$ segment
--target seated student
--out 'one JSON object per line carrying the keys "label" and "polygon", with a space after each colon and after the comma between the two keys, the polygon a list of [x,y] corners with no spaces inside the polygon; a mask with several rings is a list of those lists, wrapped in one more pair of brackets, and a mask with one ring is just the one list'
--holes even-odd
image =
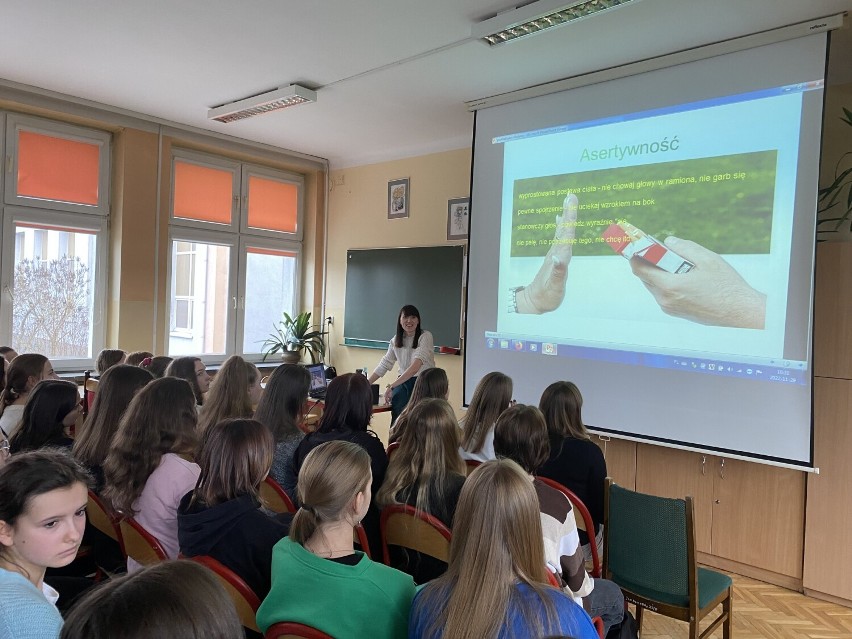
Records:
{"label": "seated student", "polygon": [[153,353],[146,351],[134,351],[127,354],[125,361],[126,364],[134,366],[139,366],[144,359],[153,357]]}
{"label": "seated student", "polygon": [[398,639],[406,636],[409,609],[415,590],[412,577],[371,560],[363,553],[353,550],[353,527],[365,516],[371,501],[370,457],[360,445],[346,441],[330,441],[315,448],[308,454],[299,473],[298,498],[302,506],[293,519],[289,536],[274,546],[272,562],[272,588],[257,612],[257,624],[264,633],[272,624],[281,621],[299,622],[310,625],[334,637],[369,637],[373,639]]}
{"label": "seated student", "polygon": [[155,357],[145,357],[138,366],[148,371],[155,379],[163,378],[167,369],[173,360],[173,358],[166,356],[157,356]]}
{"label": "seated student", "polygon": [[526,473],[509,459],[486,462],[471,473],[462,490],[454,523],[449,566],[446,574],[425,586],[415,597],[409,622],[409,638],[440,639],[470,638],[501,639],[569,635],[578,639],[595,639],[598,635],[588,615],[566,594],[548,584],[536,493]]}
{"label": "seated student", "polygon": [[262,392],[259,372],[255,365],[245,361],[242,357],[235,355],[227,358],[210,385],[210,389],[203,406],[199,413],[198,429],[201,434],[210,426],[224,419],[231,418],[250,418],[254,412],[254,406],[259,402]]}
{"label": "seated student", "polygon": [[485,375],[477,385],[470,404],[464,417],[458,422],[463,431],[461,442],[460,453],[463,459],[484,462],[495,458],[493,446],[494,425],[499,415],[512,403],[513,384],[511,378],[501,372],[492,372]]}
{"label": "seated student", "polygon": [[59,379],[55,372],[49,359],[42,355],[25,353],[16,357],[7,369],[6,380],[3,390],[0,394],[0,431],[5,437],[10,438],[20,423],[24,407],[30,392],[38,382],[48,379]]}
{"label": "seated student", "polygon": [[298,426],[302,418],[302,409],[311,384],[310,375],[305,367],[292,364],[282,364],[273,371],[267,382],[266,387],[255,412],[254,418],[265,425],[273,435],[275,442],[275,450],[270,475],[284,490],[292,501],[296,502],[296,474],[293,467],[295,450],[305,435]]}
{"label": "seated student", "polygon": [[[132,516],[159,541],[170,558],[178,556],[177,511],[181,498],[195,487],[200,471],[198,465],[184,458],[193,455],[196,444],[196,422],[195,397],[188,383],[180,379],[166,377],[151,382],[138,392],[123,415],[104,464],[105,486],[101,496],[117,511]],[[129,557],[127,563],[129,572],[137,570],[140,565]]]}
{"label": "seated student", "polygon": [[76,385],[71,382],[50,379],[39,382],[30,393],[22,415],[20,424],[10,439],[10,454],[46,447],[57,447],[70,449],[73,441],[68,435],[68,431],[82,414],[81,402]]}
{"label": "seated student", "polygon": [[[556,481],[574,492],[588,509],[594,523],[599,557],[603,555],[603,533],[604,487],[607,469],[602,450],[592,442],[582,420],[581,411],[583,400],[577,385],[567,381],[558,381],[547,387],[541,397],[539,404],[547,426],[550,445],[550,456],[538,471],[539,475]],[[592,560],[588,536],[585,531],[579,531],[583,551],[587,561]]]}
{"label": "seated student", "polygon": [[7,363],[11,363],[14,358],[18,355],[17,351],[13,348],[8,346],[0,346],[0,355]]}
{"label": "seated student", "polygon": [[99,494],[103,487],[103,465],[122,416],[136,393],[152,380],[151,375],[141,368],[120,363],[106,371],[100,381],[96,399],[86,419],[76,433],[72,449],[74,456],[89,469],[95,480],[95,492]]}
{"label": "seated student", "polygon": [[126,358],[126,352],[120,349],[102,349],[99,353],[96,359],[96,368],[98,376],[102,376],[107,370],[113,366],[124,363]]}
{"label": "seated student", "polygon": [[196,400],[197,411],[199,412],[204,403],[204,395],[209,391],[211,376],[207,373],[206,366],[199,357],[183,356],[174,359],[168,366],[165,372],[165,376],[170,377],[176,377],[187,381],[192,389]]}
{"label": "seated student", "polygon": [[262,510],[259,498],[260,484],[269,473],[274,449],[272,436],[268,429],[257,421],[246,419],[228,419],[213,425],[204,432],[198,459],[201,470],[196,488],[181,499],[177,518],[180,549],[185,556],[209,555],[239,575],[261,599],[268,593],[270,586],[270,571],[273,546],[288,533],[291,516],[287,514],[274,518]]}
{"label": "seated student", "polygon": [[88,476],[84,469],[67,454],[56,450],[40,450],[16,455],[0,468],[0,639],[48,639],[58,637],[63,620],[55,606],[59,594],[43,580],[47,567],[57,568],[70,564],[74,559],[82,539],[86,518]]}
{"label": "seated student", "polygon": [[449,387],[448,378],[445,370],[440,368],[429,368],[421,373],[417,378],[408,403],[392,426],[389,435],[389,443],[398,442],[405,430],[409,412],[421,401],[428,398],[437,398],[447,400],[449,395]]}
{"label": "seated student", "polygon": [[109,580],[92,590],[72,608],[59,635],[61,639],[88,639],[114,637],[125,639],[184,638],[225,639],[244,639],[243,630],[232,601],[213,573],[202,566],[190,561],[167,561],[142,569],[134,574]]}
{"label": "seated student", "polygon": [[[453,410],[445,399],[424,399],[411,409],[408,420],[409,428],[405,431],[398,448],[390,459],[385,480],[377,494],[376,500],[380,508],[399,503],[408,504],[435,517],[451,529],[458,499],[465,479],[465,465],[458,453],[459,431]],[[444,562],[429,556],[392,547],[391,565],[413,575],[416,583],[421,584],[436,578],[447,570]]]}
{"label": "seated student", "polygon": [[[362,374],[348,373],[337,377],[330,382],[326,393],[325,406],[316,431],[307,435],[299,444],[294,455],[294,469],[297,474],[308,453],[314,448],[325,442],[336,440],[350,441],[359,445],[366,450],[370,457],[373,480],[372,488],[373,498],[384,480],[388,462],[384,446],[376,434],[368,429],[372,416],[372,394],[369,383]],[[371,505],[363,524],[369,540],[371,554],[375,557],[381,556],[381,549],[379,523],[379,512],[375,505]]]}
{"label": "seated student", "polygon": [[539,466],[549,457],[549,446],[546,426],[540,411],[536,407],[518,404],[508,409],[498,419],[495,429],[494,447],[498,457],[514,460],[528,475],[537,494],[544,544],[545,560],[552,571],[556,573],[571,593],[577,598],[582,598],[584,607],[591,616],[602,616],[606,632],[613,626],[621,622],[625,603],[620,588],[611,581],[603,579],[591,579],[586,572],[584,558],[579,548],[579,537],[572,505],[564,494],[538,480],[533,478]]}

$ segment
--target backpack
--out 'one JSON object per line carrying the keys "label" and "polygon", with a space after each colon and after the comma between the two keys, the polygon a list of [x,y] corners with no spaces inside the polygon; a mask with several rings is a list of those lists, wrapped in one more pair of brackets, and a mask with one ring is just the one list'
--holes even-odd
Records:
{"label": "backpack", "polygon": [[631,613],[627,610],[625,610],[623,619],[621,623],[610,628],[610,629],[606,636],[606,639],[638,639],[639,635],[637,622]]}

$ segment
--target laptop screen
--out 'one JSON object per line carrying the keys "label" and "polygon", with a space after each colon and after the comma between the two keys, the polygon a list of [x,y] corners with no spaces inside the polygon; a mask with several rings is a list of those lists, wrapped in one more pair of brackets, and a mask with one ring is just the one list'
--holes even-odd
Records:
{"label": "laptop screen", "polygon": [[326,380],[324,366],[321,362],[317,364],[306,364],[305,366],[309,373],[310,374],[311,382],[310,390],[311,392],[326,388],[327,385]]}

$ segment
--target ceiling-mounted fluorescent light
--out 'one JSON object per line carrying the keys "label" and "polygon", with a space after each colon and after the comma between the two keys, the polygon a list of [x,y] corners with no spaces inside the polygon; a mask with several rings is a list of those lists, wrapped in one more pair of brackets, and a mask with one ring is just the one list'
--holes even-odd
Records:
{"label": "ceiling-mounted fluorescent light", "polygon": [[208,119],[214,120],[225,123],[243,119],[307,102],[315,102],[317,98],[316,92],[300,85],[294,84],[288,86],[233,102],[208,110]]}
{"label": "ceiling-mounted fluorescent light", "polygon": [[522,7],[508,11],[474,25],[471,31],[471,36],[480,39],[492,46],[515,40],[575,21],[637,0],[538,0]]}

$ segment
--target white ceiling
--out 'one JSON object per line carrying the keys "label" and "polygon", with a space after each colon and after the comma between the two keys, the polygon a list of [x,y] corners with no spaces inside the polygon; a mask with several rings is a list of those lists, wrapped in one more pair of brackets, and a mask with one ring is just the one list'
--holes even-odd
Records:
{"label": "white ceiling", "polygon": [[[284,0],[0,0],[0,78],[172,121],[329,159],[333,169],[470,146],[473,117],[463,102],[852,9],[852,0],[640,0],[613,11],[493,49],[470,38],[471,25],[521,3],[510,0],[321,0],[316,2]],[[296,82],[318,90],[317,102],[229,124],[207,121],[208,108]],[[835,35],[830,81],[852,83],[852,37],[847,29]]]}

